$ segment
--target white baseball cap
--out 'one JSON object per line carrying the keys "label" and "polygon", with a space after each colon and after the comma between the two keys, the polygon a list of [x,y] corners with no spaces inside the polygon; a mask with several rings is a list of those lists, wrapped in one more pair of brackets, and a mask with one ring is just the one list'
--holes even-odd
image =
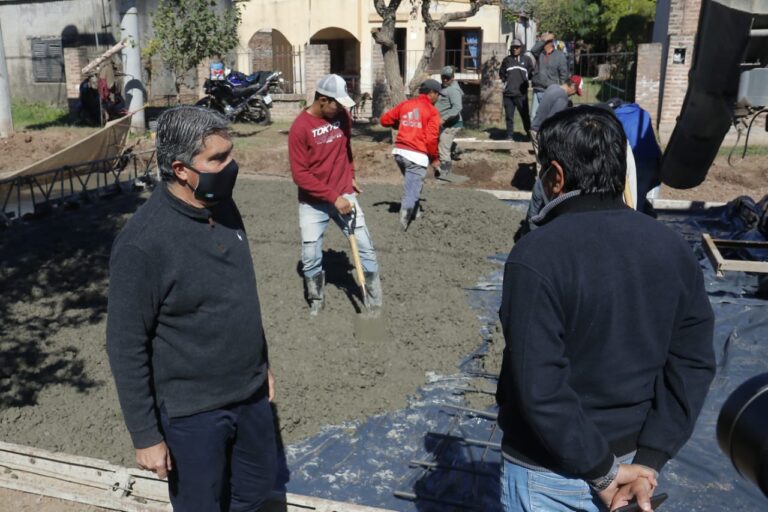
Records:
{"label": "white baseball cap", "polygon": [[349,96],[346,84],[343,78],[335,74],[329,74],[319,79],[316,84],[316,92],[324,96],[332,98],[345,107],[350,108],[356,104],[354,100]]}

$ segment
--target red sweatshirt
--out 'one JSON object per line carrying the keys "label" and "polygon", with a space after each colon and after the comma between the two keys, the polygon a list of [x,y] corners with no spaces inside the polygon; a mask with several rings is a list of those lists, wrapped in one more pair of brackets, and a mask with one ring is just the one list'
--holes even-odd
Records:
{"label": "red sweatshirt", "polygon": [[354,193],[352,184],[354,173],[351,145],[351,119],[349,113],[345,110],[339,113],[335,119],[331,121],[313,116],[304,110],[295,120],[290,129],[288,138],[289,158],[293,179],[299,189],[298,197],[300,202],[311,203],[327,202],[333,204],[340,195]]}
{"label": "red sweatshirt", "polygon": [[426,94],[419,94],[418,97],[402,102],[382,115],[379,122],[383,126],[396,126],[398,130],[395,146],[402,149],[415,151],[426,154],[431,162],[439,159],[438,152],[438,144],[440,124],[440,115]]}

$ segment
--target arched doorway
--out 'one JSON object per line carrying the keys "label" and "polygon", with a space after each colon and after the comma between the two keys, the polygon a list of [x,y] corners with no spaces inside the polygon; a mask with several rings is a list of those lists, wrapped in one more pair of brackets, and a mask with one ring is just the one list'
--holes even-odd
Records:
{"label": "arched doorway", "polygon": [[296,56],[293,48],[288,40],[279,30],[268,28],[256,31],[249,41],[248,45],[251,56],[251,68],[253,72],[260,71],[281,71],[284,82],[284,91],[292,94],[294,85],[294,60]]}
{"label": "arched doorway", "polygon": [[330,72],[340,75],[346,80],[348,89],[351,94],[359,95],[360,91],[360,43],[352,34],[345,30],[337,27],[329,27],[316,32],[310,39],[310,45],[327,45],[330,55]]}

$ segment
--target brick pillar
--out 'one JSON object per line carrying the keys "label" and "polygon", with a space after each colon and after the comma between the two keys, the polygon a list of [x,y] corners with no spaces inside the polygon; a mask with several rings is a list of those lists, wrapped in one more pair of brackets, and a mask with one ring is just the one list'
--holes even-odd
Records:
{"label": "brick pillar", "polygon": [[330,73],[330,52],[327,45],[323,44],[310,44],[306,46],[306,53],[304,75],[304,79],[307,96],[306,96],[308,105],[313,102],[315,90],[315,84],[321,77]]}
{"label": "brick pillar", "polygon": [[662,43],[650,43],[638,45],[637,69],[635,91],[635,102],[650,114],[654,126],[658,127],[658,117],[661,69]]}
{"label": "brick pillar", "polygon": [[498,73],[502,61],[507,52],[505,43],[484,43],[482,46],[482,56],[481,79],[479,106],[480,109],[479,118],[480,123],[486,125],[493,125],[499,123],[503,118],[503,101],[502,97],[503,87]]}
{"label": "brick pillar", "polygon": [[82,68],[88,64],[87,48],[78,46],[70,47],[63,47],[64,67],[66,86],[67,101],[70,113],[73,111],[79,99],[79,87],[84,77],[81,72]]}
{"label": "brick pillar", "polygon": [[[666,73],[664,83],[664,95],[661,102],[661,110],[659,116],[659,135],[662,140],[666,140],[670,136],[681,110],[688,85],[688,75],[693,59],[694,45],[701,7],[701,0],[672,0],[670,8],[669,27],[669,44],[667,58]],[[685,53],[684,63],[675,58],[683,49]]]}

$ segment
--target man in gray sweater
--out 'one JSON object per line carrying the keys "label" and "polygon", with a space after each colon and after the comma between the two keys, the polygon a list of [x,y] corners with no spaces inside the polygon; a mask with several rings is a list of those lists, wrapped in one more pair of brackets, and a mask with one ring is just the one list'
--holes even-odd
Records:
{"label": "man in gray sweater", "polygon": [[238,171],[225,118],[212,111],[184,105],[165,111],[157,121],[157,161],[163,181],[117,236],[111,253],[107,330],[107,350],[124,418],[135,448],[137,465],[169,480],[170,501],[175,511],[254,511],[263,505],[275,482],[277,453],[270,400],[274,397],[274,381],[269,366],[253,263],[241,216],[231,197]]}
{"label": "man in gray sweater", "polygon": [[439,141],[439,149],[440,169],[436,171],[437,178],[446,181],[454,181],[455,177],[451,177],[452,165],[452,147],[456,136],[463,126],[461,113],[463,106],[463,92],[454,77],[454,70],[452,66],[446,66],[441,71],[442,94],[435,105],[440,115],[441,121]]}
{"label": "man in gray sweater", "polygon": [[555,38],[554,34],[548,32],[541,35],[539,39],[531,49],[531,54],[537,59],[536,68],[532,78],[533,98],[531,112],[531,117],[535,118],[541,100],[545,90],[551,85],[559,85],[564,83],[569,75],[568,67],[565,55],[559,50],[555,49]]}

